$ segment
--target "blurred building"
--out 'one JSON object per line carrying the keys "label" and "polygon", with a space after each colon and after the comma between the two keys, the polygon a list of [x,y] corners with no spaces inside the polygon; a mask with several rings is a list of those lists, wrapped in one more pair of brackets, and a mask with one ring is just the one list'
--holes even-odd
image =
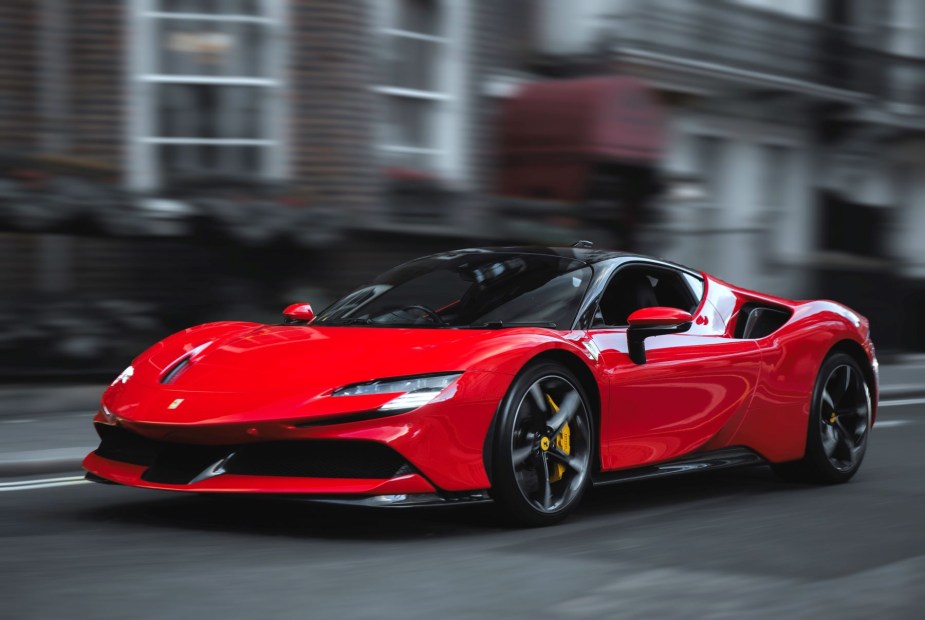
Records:
{"label": "blurred building", "polygon": [[[491,124],[481,91],[482,78],[504,55],[506,12],[519,4],[474,3],[467,0],[86,0],[11,0],[0,3],[0,304],[0,315],[11,328],[0,330],[4,360],[41,358],[36,367],[68,356],[77,368],[131,346],[111,332],[132,306],[146,317],[167,320],[161,331],[214,317],[271,318],[295,286],[311,283],[322,303],[327,291],[349,287],[388,264],[427,249],[468,242],[479,234],[475,205],[490,172]],[[112,312],[99,306],[119,302]]]}
{"label": "blurred building", "polygon": [[670,112],[669,141],[661,167],[668,185],[661,202],[666,218],[651,229],[652,250],[711,271],[730,280],[792,296],[829,295],[861,309],[875,319],[875,329],[885,346],[925,345],[915,317],[921,313],[925,278],[925,176],[921,173],[925,156],[925,4],[917,0],[581,0],[565,3],[548,0],[537,4],[542,17],[536,45],[566,72],[587,65],[589,58],[606,57],[605,71],[638,75],[655,89]]}
{"label": "blurred building", "polygon": [[502,3],[504,10],[467,0],[94,0],[77,4],[63,0],[11,0],[0,7],[3,47],[0,76],[3,93],[0,133],[3,149],[73,156],[115,167],[126,187],[143,191],[162,191],[192,178],[216,175],[293,181],[311,190],[317,201],[377,217],[384,189],[398,181],[430,181],[447,190],[474,190],[481,176],[479,135],[484,113],[480,89],[486,66],[498,61],[495,49],[506,45],[500,16],[525,2]]}
{"label": "blurred building", "polygon": [[1,314],[16,320],[61,293],[179,307],[177,323],[214,315],[216,299],[277,304],[297,280],[340,290],[407,256],[452,245],[513,242],[568,242],[578,237],[625,245],[698,266],[732,281],[786,295],[836,297],[876,319],[882,347],[925,347],[925,337],[905,326],[925,305],[925,188],[925,3],[914,0],[164,0],[6,0],[0,4],[0,206]]}

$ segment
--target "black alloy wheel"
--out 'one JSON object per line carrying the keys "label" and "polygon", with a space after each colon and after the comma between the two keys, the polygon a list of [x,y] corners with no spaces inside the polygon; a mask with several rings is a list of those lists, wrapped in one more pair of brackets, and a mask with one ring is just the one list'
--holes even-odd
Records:
{"label": "black alloy wheel", "polygon": [[872,408],[870,392],[865,375],[855,359],[845,353],[836,353],[826,358],[820,369],[813,395],[805,457],[799,461],[777,465],[773,468],[783,477],[789,480],[825,483],[847,482],[858,471],[866,451],[871,420]]}
{"label": "black alloy wheel", "polygon": [[492,495],[504,512],[520,524],[537,526],[553,524],[565,518],[577,504],[589,483],[593,441],[592,419],[586,395],[580,383],[568,369],[557,364],[543,363],[526,368],[515,380],[501,406],[492,447]]}

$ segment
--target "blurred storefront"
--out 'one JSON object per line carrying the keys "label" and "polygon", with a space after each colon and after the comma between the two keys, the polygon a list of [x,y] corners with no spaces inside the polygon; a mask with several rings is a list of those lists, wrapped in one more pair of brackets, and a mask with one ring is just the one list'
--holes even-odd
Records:
{"label": "blurred storefront", "polygon": [[[62,339],[74,367],[114,355],[113,324],[142,342],[186,323],[215,318],[269,318],[293,296],[307,294],[315,304],[400,260],[431,250],[485,243],[569,243],[581,237],[646,251],[708,270],[731,281],[793,297],[827,295],[855,306],[883,327],[882,348],[925,348],[925,337],[911,318],[925,310],[925,174],[925,4],[910,0],[260,0],[5,0],[0,6],[0,310],[8,323],[40,326],[0,333],[4,352],[34,351]],[[588,102],[553,101],[582,83],[633,83],[635,103],[600,97],[598,131],[568,145],[569,116]],[[652,149],[643,158],[600,145],[610,131],[625,148],[627,136],[641,137]],[[532,91],[554,93],[546,111],[509,112]],[[523,146],[537,127],[554,136],[545,146]],[[632,116],[634,107],[658,114],[658,122]],[[522,128],[520,146],[509,141]]]}

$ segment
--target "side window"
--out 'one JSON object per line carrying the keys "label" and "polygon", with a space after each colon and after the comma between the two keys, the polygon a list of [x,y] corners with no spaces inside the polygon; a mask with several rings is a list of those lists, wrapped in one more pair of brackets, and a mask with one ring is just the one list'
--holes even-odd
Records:
{"label": "side window", "polygon": [[[686,280],[686,274],[663,268],[644,266],[629,266],[621,269],[614,275],[601,297],[595,319],[595,326],[627,326],[629,315],[639,309],[654,306],[672,307],[693,312],[699,304],[699,299],[695,296]],[[700,282],[700,291],[702,296],[703,286]]]}
{"label": "side window", "polygon": [[770,306],[750,302],[745,304],[739,311],[736,320],[734,336],[741,339],[757,339],[766,337],[779,329],[791,318],[793,312],[788,309]]}

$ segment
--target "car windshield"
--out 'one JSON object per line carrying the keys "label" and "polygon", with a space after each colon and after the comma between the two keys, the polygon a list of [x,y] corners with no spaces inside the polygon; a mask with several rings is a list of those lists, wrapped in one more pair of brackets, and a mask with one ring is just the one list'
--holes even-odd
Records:
{"label": "car windshield", "polygon": [[468,251],[431,256],[413,261],[386,272],[369,285],[355,290],[327,308],[313,321],[312,325],[367,325],[386,326],[498,328],[520,326],[534,326],[567,329],[571,327],[592,275],[592,269],[584,262],[555,256],[535,254]]}

